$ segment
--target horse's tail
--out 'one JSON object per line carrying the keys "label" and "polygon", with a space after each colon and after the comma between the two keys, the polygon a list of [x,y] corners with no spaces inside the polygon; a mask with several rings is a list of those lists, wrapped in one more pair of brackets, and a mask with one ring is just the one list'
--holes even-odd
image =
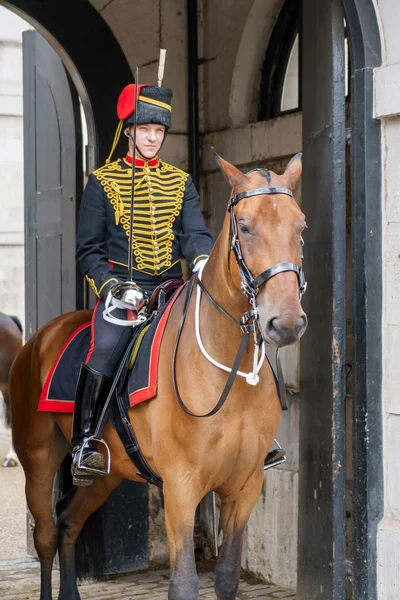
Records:
{"label": "horse's tail", "polygon": [[11,316],[10,314],[10,317],[17,326],[21,333],[22,335],[23,333],[23,328],[21,323],[18,317],[16,316]]}

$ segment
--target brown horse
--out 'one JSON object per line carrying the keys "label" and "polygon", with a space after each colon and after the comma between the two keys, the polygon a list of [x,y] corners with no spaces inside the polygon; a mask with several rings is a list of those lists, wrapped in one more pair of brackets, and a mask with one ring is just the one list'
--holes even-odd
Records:
{"label": "brown horse", "polygon": [[[238,590],[242,544],[246,524],[262,488],[264,459],[272,445],[280,420],[280,405],[273,376],[267,363],[259,370],[259,385],[250,385],[241,377],[236,377],[226,402],[219,412],[210,418],[195,418],[182,410],[175,399],[172,357],[185,301],[185,290],[173,305],[162,342],[159,364],[157,398],[129,409],[129,416],[146,460],[163,481],[166,523],[170,552],[171,573],[168,600],[194,600],[198,598],[198,581],[194,557],[193,532],[196,507],[210,490],[215,490],[220,496],[223,543],[216,568],[215,587],[218,600],[233,600]],[[60,600],[78,600],[80,596],[76,585],[75,542],[87,518],[104,503],[111,492],[124,478],[140,481],[115,430],[108,423],[104,436],[111,450],[111,473],[105,477],[97,477],[91,487],[80,487],[63,507],[55,525],[51,511],[53,478],[66,453],[70,452],[71,415],[37,412],[39,395],[47,374],[64,342],[77,326],[88,320],[88,312],[66,314],[49,323],[27,342],[14,365],[11,376],[12,423],[15,447],[25,472],[27,502],[35,520],[34,540],[41,564],[41,600],[51,600],[51,569],[57,547],[60,555]],[[301,156],[296,154],[281,177],[265,169],[244,174],[218,156],[219,163],[234,192],[232,210],[245,267],[255,276],[267,273],[252,299],[258,312],[257,329],[266,343],[282,346],[298,341],[308,322],[300,304],[299,277],[301,232],[305,226],[304,216],[291,195],[301,173]],[[199,311],[202,342],[209,353],[223,365],[232,365],[243,334],[237,322],[251,308],[241,286],[240,269],[232,249],[231,216],[227,214],[222,230],[202,275],[202,283],[215,302],[203,293]],[[176,356],[176,382],[181,397],[190,411],[200,414],[208,411],[225,386],[227,375],[203,356],[195,334],[195,317],[197,286],[194,287]],[[250,373],[253,367],[253,342],[251,336],[239,368]],[[217,302],[233,319],[217,308]]]}
{"label": "brown horse", "polygon": [[[5,421],[7,428],[11,425],[10,416],[9,391],[9,375],[12,363],[20,350],[22,346],[22,326],[18,318],[13,316],[9,316],[0,312],[0,391],[3,395],[5,410]],[[17,465],[15,453],[11,447],[2,464],[5,467],[13,467]]]}

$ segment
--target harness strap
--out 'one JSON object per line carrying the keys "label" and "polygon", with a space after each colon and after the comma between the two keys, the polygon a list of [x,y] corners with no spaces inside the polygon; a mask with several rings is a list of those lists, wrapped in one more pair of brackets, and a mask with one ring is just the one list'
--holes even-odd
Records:
{"label": "harness strap", "polygon": [[137,474],[149,483],[153,484],[160,488],[163,487],[162,479],[151,469],[141,451],[127,413],[122,397],[117,393],[117,404],[113,406],[113,413],[114,425],[119,436],[124,445],[126,452],[133,463],[139,470]]}
{"label": "harness strap", "polygon": [[276,356],[275,360],[276,364],[276,373],[275,368],[266,350],[265,355],[271,369],[275,382],[282,410],[288,410],[288,404],[286,391],[284,378],[279,354],[279,350],[277,347],[276,352]]}
{"label": "harness strap", "polygon": [[231,202],[228,209],[229,211],[232,206],[235,206],[241,199],[258,195],[284,194],[293,197],[292,191],[287,188],[275,187],[268,187],[264,188],[257,188],[240,193],[232,196]]}
{"label": "harness strap", "polygon": [[279,273],[289,271],[294,271],[297,275],[300,284],[300,271],[299,267],[295,263],[289,262],[285,262],[277,264],[263,272],[259,276],[254,279],[254,283],[257,289],[264,283]]}
{"label": "harness strap", "polygon": [[[108,419],[109,409],[115,391],[121,377],[121,375],[126,365],[130,358],[137,336],[133,335],[127,346],[124,354],[114,378],[107,398],[102,411],[95,430],[93,436],[95,438],[101,440],[103,436],[104,429]],[[141,328],[136,332],[139,333]]]}
{"label": "harness strap", "polygon": [[223,406],[228,396],[234,381],[249,340],[249,333],[243,333],[242,339],[230,374],[227,381],[224,389],[217,403],[212,410],[205,414],[199,415],[194,413],[187,408],[180,395],[177,382],[176,371],[176,357],[179,344],[194,287],[196,283],[197,277],[192,277],[188,289],[176,339],[173,356],[173,381],[177,402],[184,412],[191,416],[199,418],[203,418],[211,416],[217,413]]}
{"label": "harness strap", "polygon": [[201,280],[198,277],[197,284],[210,302],[213,305],[217,308],[227,317],[235,323],[240,326],[241,322],[237,320],[231,315],[215,300],[214,299],[205,287]]}

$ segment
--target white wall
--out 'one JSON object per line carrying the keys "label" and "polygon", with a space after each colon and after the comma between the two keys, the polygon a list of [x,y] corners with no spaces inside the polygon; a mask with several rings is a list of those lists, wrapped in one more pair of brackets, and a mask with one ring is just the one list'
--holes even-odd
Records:
{"label": "white wall", "polygon": [[400,445],[400,397],[399,393],[400,321],[400,178],[399,159],[400,137],[400,40],[398,35],[400,23],[400,3],[395,0],[377,0],[377,9],[381,22],[384,57],[383,66],[375,70],[375,113],[377,118],[381,119],[383,136],[382,144],[383,192],[383,308],[383,380],[384,476],[385,480],[384,491],[385,502],[384,509],[384,517],[379,527],[378,540],[378,596],[380,600],[398,600],[400,596],[400,471],[399,467]]}
{"label": "white wall", "polygon": [[18,316],[23,324],[25,319],[24,298],[24,260],[23,237],[24,225],[23,192],[23,143],[22,96],[22,31],[29,28],[24,21],[3,7],[0,7],[0,311]]}

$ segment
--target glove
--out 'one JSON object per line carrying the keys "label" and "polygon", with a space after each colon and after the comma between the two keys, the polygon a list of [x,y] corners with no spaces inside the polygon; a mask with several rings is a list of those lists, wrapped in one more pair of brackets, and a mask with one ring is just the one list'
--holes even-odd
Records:
{"label": "glove", "polygon": [[208,257],[197,261],[195,265],[192,270],[193,273],[198,273],[198,272],[203,270],[204,267],[208,260]]}

